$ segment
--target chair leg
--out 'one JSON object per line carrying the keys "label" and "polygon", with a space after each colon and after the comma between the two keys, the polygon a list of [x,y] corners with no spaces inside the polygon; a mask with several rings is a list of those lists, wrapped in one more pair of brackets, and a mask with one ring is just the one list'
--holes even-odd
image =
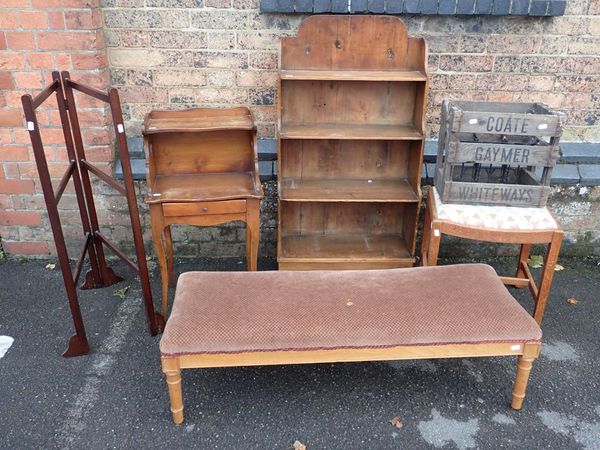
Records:
{"label": "chair leg", "polygon": [[439,254],[439,249],[441,242],[441,223],[434,219],[431,223],[431,228],[427,246],[428,246],[427,257],[427,265],[432,266],[436,266]]}
{"label": "chair leg", "polygon": [[181,371],[179,367],[179,363],[178,358],[162,358],[163,371],[166,376],[170,402],[170,407],[172,414],[174,423],[179,424],[183,423],[184,418],[183,413],[183,404],[181,380]]}
{"label": "chair leg", "polygon": [[165,243],[167,258],[167,265],[168,273],[169,287],[174,287],[174,277],[173,270],[174,264],[173,245],[172,240],[171,229],[170,225],[167,225],[164,230],[165,239]]}
{"label": "chair leg", "polygon": [[537,323],[541,324],[545,310],[552,282],[554,274],[554,270],[557,262],[564,234],[563,230],[559,230],[554,233],[552,240],[549,245],[546,253],[537,297],[535,301],[534,317]]}
{"label": "chair leg", "polygon": [[516,377],[513,390],[512,397],[511,407],[516,410],[521,409],[525,397],[526,389],[533,362],[535,358],[523,355],[518,357]]}
{"label": "chair leg", "polygon": [[246,221],[246,250],[247,266],[249,271],[257,271],[257,262],[259,242],[260,232],[260,199],[246,199],[247,206]]}
{"label": "chair leg", "polygon": [[150,205],[152,232],[153,240],[161,274],[162,300],[162,314],[165,319],[167,316],[168,290],[169,287],[168,280],[168,269],[163,239],[164,237],[164,223],[162,217],[162,207],[159,203],[158,205]]}
{"label": "chair leg", "polygon": [[515,277],[520,278],[528,278],[522,266],[527,264],[527,260],[529,257],[531,246],[530,244],[522,244],[521,246],[516,273]]}

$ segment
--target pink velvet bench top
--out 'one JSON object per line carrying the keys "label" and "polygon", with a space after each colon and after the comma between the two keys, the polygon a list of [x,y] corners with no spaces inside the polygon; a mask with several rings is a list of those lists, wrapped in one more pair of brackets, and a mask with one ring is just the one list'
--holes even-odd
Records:
{"label": "pink velvet bench top", "polygon": [[540,342],[542,333],[535,321],[517,302],[502,283],[492,267],[482,264],[457,265],[380,270],[245,272],[188,272],[179,276],[174,304],[160,343],[160,350],[163,357],[191,354],[214,354],[293,350],[301,351],[323,349],[379,348],[403,346],[481,343]]}

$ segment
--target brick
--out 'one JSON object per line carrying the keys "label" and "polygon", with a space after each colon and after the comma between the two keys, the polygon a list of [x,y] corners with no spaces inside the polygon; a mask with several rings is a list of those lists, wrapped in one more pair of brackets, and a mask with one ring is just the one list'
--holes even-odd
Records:
{"label": "brick", "polygon": [[50,29],[61,30],[65,29],[65,25],[64,12],[62,11],[49,11],[47,14],[48,20],[48,24]]}
{"label": "brick", "polygon": [[260,89],[250,89],[248,93],[248,98],[250,103],[254,105],[274,105],[276,96],[275,89],[271,88],[262,88]]}
{"label": "brick", "polygon": [[256,33],[248,32],[237,32],[237,48],[244,50],[260,50],[279,49],[279,33],[260,32]]}
{"label": "brick", "polygon": [[35,190],[34,181],[30,179],[28,180],[14,179],[0,179],[0,191],[4,194],[34,194]]}
{"label": "brick", "polygon": [[244,87],[271,87],[276,85],[277,81],[277,72],[265,71],[247,70],[249,71],[237,71],[237,85]]}
{"label": "brick", "polygon": [[[104,23],[106,28],[145,28],[149,29],[160,28],[172,28],[175,23],[178,28],[186,28],[190,26],[190,16],[188,11],[175,9],[165,10],[119,9],[121,10],[107,10],[104,14]],[[198,26],[192,22],[198,28],[205,28]],[[193,12],[192,17],[195,17]]]}
{"label": "brick", "polygon": [[600,37],[593,38],[591,37],[577,37],[572,39],[569,45],[568,50],[570,54],[600,55]]}
{"label": "brick", "polygon": [[474,13],[475,5],[475,0],[457,0],[456,13],[456,14],[465,15],[470,15]]}
{"label": "brick", "polygon": [[154,71],[153,78],[155,86],[201,86],[206,85],[206,77],[203,72],[196,70],[173,70],[169,69],[167,70],[160,70]]}
{"label": "brick", "polygon": [[78,70],[95,70],[99,68],[103,68],[108,66],[107,58],[105,53],[94,52],[92,53],[73,53],[71,56],[71,60],[73,69]]}
{"label": "brick", "polygon": [[149,47],[149,32],[142,30],[120,30],[118,33],[120,46],[127,47]]}
{"label": "brick", "polygon": [[[260,69],[273,69],[277,68],[278,57],[276,53],[268,52],[252,52],[249,56],[249,67]],[[0,68],[1,66],[1,59],[0,60]],[[1,58],[1,53],[0,57]]]}
{"label": "brick", "polygon": [[239,68],[244,69],[248,67],[248,56],[246,53],[238,52],[196,52],[194,56],[194,67],[219,68]]}
{"label": "brick", "polygon": [[212,104],[225,105],[233,105],[246,104],[248,99],[247,95],[244,91],[225,88],[201,88],[196,91],[198,102],[203,105],[208,106]]}
{"label": "brick", "polygon": [[2,71],[1,73],[0,71],[0,89],[13,89],[14,87],[14,83],[12,79],[11,72],[6,71]]}
{"label": "brick", "polygon": [[319,13],[330,12],[331,10],[331,4],[330,0],[314,0],[313,3],[313,12],[315,13]]}
{"label": "brick", "polygon": [[39,212],[31,211],[0,211],[0,225],[14,226],[15,225],[41,225],[41,216]]}
{"label": "brick", "polygon": [[[22,114],[20,110],[0,110],[0,127],[18,127],[23,125]],[[3,150],[4,149],[0,148],[0,161],[3,157]]]}
{"label": "brick", "polygon": [[15,50],[29,50],[35,48],[35,43],[34,34],[27,32],[6,32],[5,35],[8,49]]}
{"label": "brick", "polygon": [[38,35],[38,47],[42,50],[89,50],[103,47],[103,40],[101,32],[40,32]]}
{"label": "brick", "polygon": [[176,88],[169,90],[169,99],[171,103],[183,103],[181,104],[190,103],[196,103],[197,99],[196,95],[198,90],[191,88]]}
{"label": "brick", "polygon": [[[8,30],[17,28],[18,19],[17,18],[17,12],[4,9],[0,15],[0,29],[4,29]],[[4,7],[4,1],[3,4]]]}
{"label": "brick", "polygon": [[509,14],[511,6],[511,0],[494,0],[493,2],[492,13],[494,15],[501,15],[501,16]]}
{"label": "brick", "polygon": [[385,12],[385,1],[383,0],[368,0],[368,9],[370,13],[377,13],[377,14]]}
{"label": "brick", "polygon": [[420,13],[420,8],[421,0],[404,0],[404,12],[410,14],[415,14]]}
{"label": "brick", "polygon": [[476,0],[475,5],[474,14],[490,14],[492,8],[493,0]]}
{"label": "brick", "polygon": [[545,16],[547,11],[548,4],[548,0],[530,0],[529,15],[530,16]]}
{"label": "brick", "polygon": [[467,55],[463,56],[451,55],[442,55],[440,58],[440,69],[447,71],[470,72],[488,72],[492,70],[494,59],[492,56],[481,56]]}
{"label": "brick", "polygon": [[6,252],[10,254],[19,255],[45,255],[51,253],[47,242],[19,242],[3,241],[3,247]]}
{"label": "brick", "polygon": [[42,78],[40,72],[13,72],[16,88],[30,89],[28,88],[38,89],[42,87]]}
{"label": "brick", "polygon": [[65,11],[64,14],[66,28],[73,30],[90,30],[102,28],[102,17],[99,9],[94,9],[92,10]]}
{"label": "brick", "polygon": [[153,49],[109,49],[108,52],[110,64],[116,67],[152,67],[161,65],[165,59],[164,55],[161,51]]}
{"label": "brick", "polygon": [[145,0],[145,6],[148,7],[173,8],[200,8],[204,6],[204,0]]}
{"label": "brick", "polygon": [[143,103],[168,103],[168,92],[165,88],[160,88],[136,86],[137,87],[126,87],[120,88],[120,96],[122,102]]}
{"label": "brick", "polygon": [[46,12],[40,11],[19,11],[19,19],[20,27],[24,29],[44,29],[48,28],[47,16]]}
{"label": "brick", "polygon": [[235,84],[235,75],[233,71],[223,70],[215,70],[207,73],[207,81],[209,86],[230,87]]}
{"label": "brick", "polygon": [[331,12],[338,13],[347,13],[348,11],[348,4],[347,0],[331,0]]}
{"label": "brick", "polygon": [[236,44],[236,33],[232,32],[227,32],[209,31],[207,36],[208,42],[207,47],[208,49],[225,50],[234,49]]}
{"label": "brick", "polygon": [[149,33],[149,37],[150,47],[155,48],[166,48],[181,49],[188,48],[192,49],[197,48],[205,48],[207,44],[207,38],[206,33],[202,32],[175,31],[171,30],[169,31],[154,31]]}
{"label": "brick", "polygon": [[387,0],[386,3],[386,13],[391,14],[399,14],[403,12],[404,4],[404,0]]}
{"label": "brick", "polygon": [[530,36],[506,35],[500,34],[502,35],[490,35],[488,38],[488,51],[493,52],[500,51],[504,53],[512,54],[510,53],[521,54],[533,53],[538,50],[541,43],[541,36]]}
{"label": "brick", "polygon": [[27,52],[27,64],[29,69],[39,69],[37,70],[43,69],[48,70],[54,68],[53,59],[53,55],[49,53],[31,53]]}
{"label": "brick", "polygon": [[96,8],[100,6],[100,0],[31,0],[31,7],[40,9],[45,8],[51,8],[55,9],[60,8],[76,8],[80,9],[91,8]]}
{"label": "brick", "polygon": [[[368,11],[368,0],[352,0],[350,12],[353,13],[363,13]],[[390,3],[388,0],[388,4]]]}
{"label": "brick", "polygon": [[0,50],[6,50],[7,46],[6,44],[6,40],[4,32],[1,32],[0,30]]}
{"label": "brick", "polygon": [[191,12],[191,25],[196,28],[203,29],[234,30],[240,30],[242,24],[244,24],[248,21],[249,13],[240,11],[222,10],[203,10],[205,11]]}
{"label": "brick", "polygon": [[137,86],[153,86],[153,72],[149,70],[129,69],[126,73],[127,84]]}

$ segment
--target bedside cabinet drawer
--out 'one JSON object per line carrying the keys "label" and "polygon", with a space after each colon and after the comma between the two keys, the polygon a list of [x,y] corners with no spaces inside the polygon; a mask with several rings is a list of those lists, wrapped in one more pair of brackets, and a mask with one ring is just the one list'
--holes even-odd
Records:
{"label": "bedside cabinet drawer", "polygon": [[185,203],[165,203],[162,205],[163,209],[163,214],[166,216],[193,216],[210,215],[234,213],[244,213],[246,210],[246,200],[228,200],[226,201],[203,202]]}

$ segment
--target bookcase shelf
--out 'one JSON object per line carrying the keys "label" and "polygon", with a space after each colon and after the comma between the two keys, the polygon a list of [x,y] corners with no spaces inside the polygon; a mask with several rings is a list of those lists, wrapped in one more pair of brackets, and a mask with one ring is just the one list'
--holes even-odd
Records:
{"label": "bookcase shelf", "polygon": [[411,266],[414,262],[416,227],[421,196],[420,181],[424,139],[423,124],[428,87],[426,42],[420,38],[409,38],[404,24],[399,18],[387,16],[311,16],[300,26],[297,36],[282,38],[279,76],[278,178],[279,210],[278,259],[280,269],[364,269]]}

